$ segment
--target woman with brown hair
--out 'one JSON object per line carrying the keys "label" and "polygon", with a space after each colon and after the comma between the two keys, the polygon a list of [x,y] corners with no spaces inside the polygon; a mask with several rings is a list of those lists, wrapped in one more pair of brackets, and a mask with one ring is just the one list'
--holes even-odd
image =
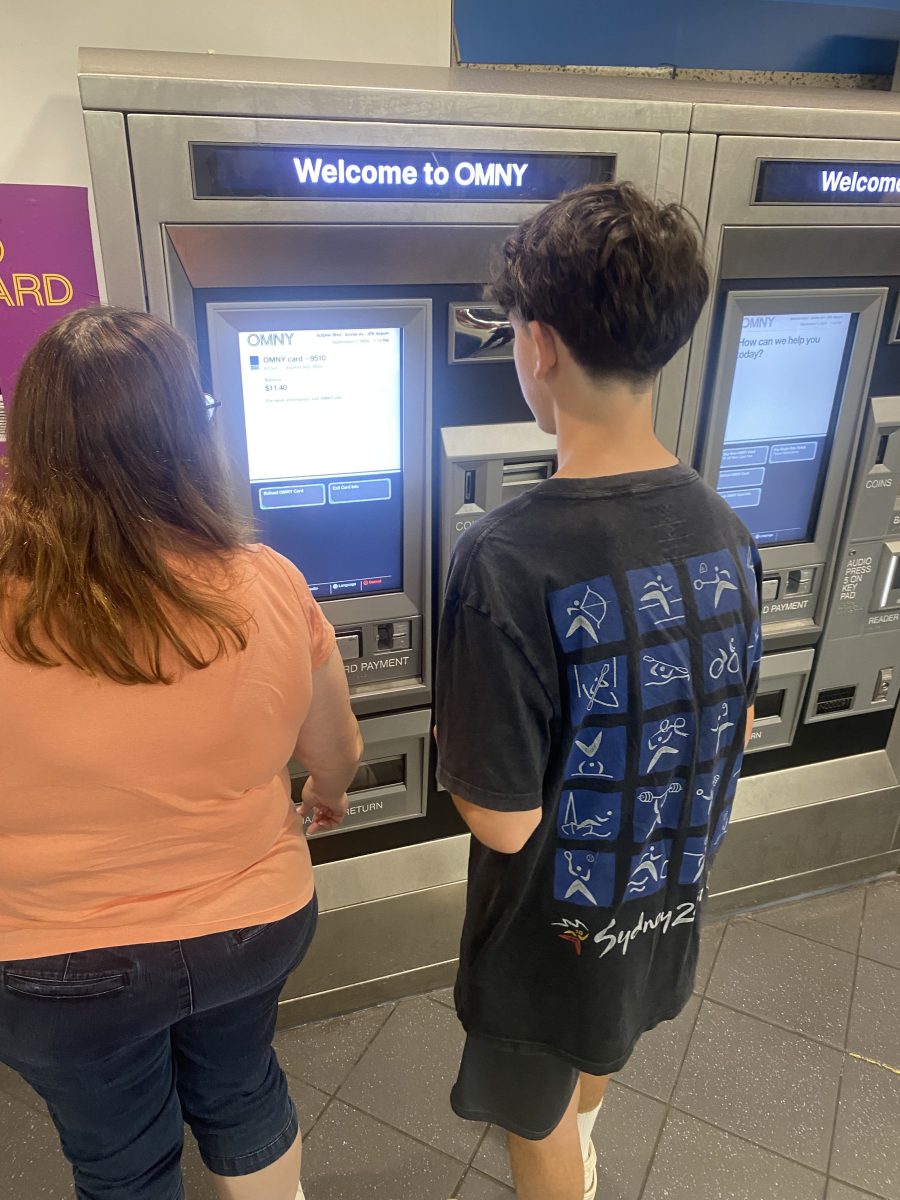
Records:
{"label": "woman with brown hair", "polygon": [[40,338],[23,365],[10,410],[8,483],[0,498],[0,882],[0,1060],[21,1074],[46,1101],[73,1169],[79,1200],[179,1200],[184,1196],[180,1164],[184,1120],[190,1124],[221,1200],[294,1200],[299,1188],[300,1144],[296,1115],[271,1044],[279,989],[308,949],[317,922],[313,876],[300,814],[291,802],[286,762],[294,754],[310,772],[301,811],[312,814],[312,829],[337,825],[362,748],[333,634],[297,568],[264,546],[249,545],[233,504],[190,349],[178,333],[150,315],[97,308],[70,314]]}

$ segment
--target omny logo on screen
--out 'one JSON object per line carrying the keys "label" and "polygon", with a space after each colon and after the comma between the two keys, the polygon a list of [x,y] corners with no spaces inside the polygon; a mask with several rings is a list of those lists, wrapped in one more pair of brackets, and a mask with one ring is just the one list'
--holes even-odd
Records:
{"label": "omny logo on screen", "polygon": [[239,340],[250,483],[387,473],[401,471],[401,331],[397,328],[349,328],[332,330],[312,329],[241,332]]}

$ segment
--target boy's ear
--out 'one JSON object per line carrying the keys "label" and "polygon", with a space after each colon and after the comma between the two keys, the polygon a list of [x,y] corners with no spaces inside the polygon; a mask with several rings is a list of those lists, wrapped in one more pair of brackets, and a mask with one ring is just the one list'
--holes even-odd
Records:
{"label": "boy's ear", "polygon": [[559,358],[556,334],[552,328],[538,321],[531,321],[528,328],[534,345],[534,365],[533,374],[535,379],[544,379],[557,364]]}

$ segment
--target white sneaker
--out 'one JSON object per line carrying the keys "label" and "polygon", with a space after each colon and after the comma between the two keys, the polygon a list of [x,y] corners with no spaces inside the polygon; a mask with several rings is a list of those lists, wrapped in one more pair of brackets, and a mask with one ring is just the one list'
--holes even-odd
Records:
{"label": "white sneaker", "polygon": [[588,1155],[584,1163],[584,1200],[595,1200],[598,1185],[597,1170],[597,1155],[593,1142],[589,1142],[589,1148]]}
{"label": "white sneaker", "polygon": [[300,1184],[297,1191],[295,1200],[305,1200],[304,1192],[303,1191],[302,1184]]}

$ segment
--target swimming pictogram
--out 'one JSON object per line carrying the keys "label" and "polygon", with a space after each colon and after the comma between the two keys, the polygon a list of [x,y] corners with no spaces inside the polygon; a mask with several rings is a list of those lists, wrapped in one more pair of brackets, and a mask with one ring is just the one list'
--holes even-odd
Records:
{"label": "swimming pictogram", "polygon": [[647,895],[659,890],[667,880],[671,846],[668,841],[650,844],[633,864],[629,881],[626,891],[626,896]]}

